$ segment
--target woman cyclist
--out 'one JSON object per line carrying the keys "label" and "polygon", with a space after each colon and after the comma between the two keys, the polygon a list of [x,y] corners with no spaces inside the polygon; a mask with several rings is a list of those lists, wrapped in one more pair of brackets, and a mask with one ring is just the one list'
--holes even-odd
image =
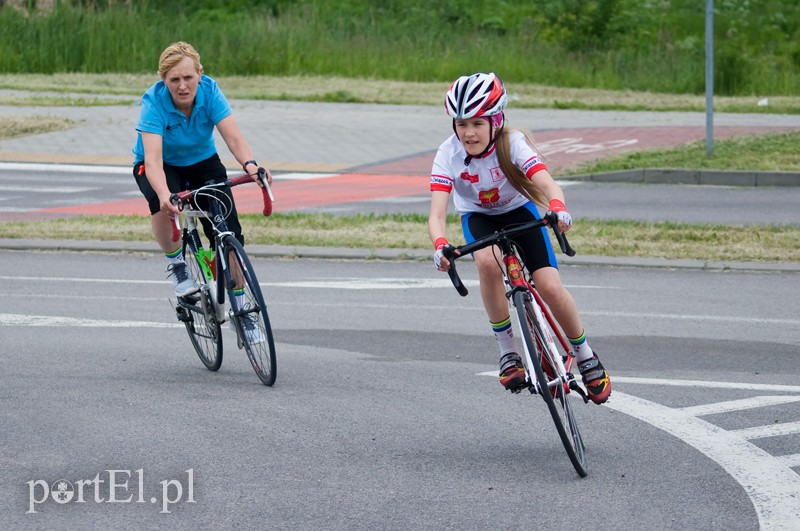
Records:
{"label": "woman cyclist", "polygon": [[[170,201],[171,193],[199,187],[209,182],[224,182],[227,177],[227,172],[218,155],[213,134],[216,127],[230,151],[245,171],[257,179],[258,165],[232,114],[231,107],[214,79],[204,75],[198,52],[189,43],[177,42],[167,47],[160,56],[158,71],[161,79],[145,92],[137,126],[138,138],[133,148],[134,160],[133,173],[139,187],[149,204],[152,231],[168,262],[167,272],[172,278],[176,296],[185,296],[199,289],[187,271],[180,243],[171,240],[173,217],[179,211]],[[231,211],[226,223],[240,242],[245,243],[230,189],[224,188]],[[208,220],[202,219],[205,233],[213,242],[213,234]],[[268,183],[272,181],[272,175],[267,171]]]}
{"label": "woman cyclist", "polygon": [[[445,230],[449,194],[453,191],[455,208],[460,213],[465,241],[470,243],[509,225],[541,219],[536,204],[557,213],[560,231],[568,231],[573,221],[564,204],[564,193],[551,176],[534,148],[531,135],[527,131],[505,129],[504,111],[508,99],[502,81],[492,72],[459,77],[446,93],[445,108],[452,119],[454,133],[438,147],[431,174],[431,203],[429,219],[429,234],[435,248],[434,261],[439,271],[448,271],[450,264],[441,251],[448,243]],[[607,400],[611,392],[611,383],[607,372],[588,343],[574,299],[562,284],[546,226],[514,238],[531,273],[535,285],[569,339],[585,386],[592,401],[599,404]],[[521,358],[516,351],[507,299],[498,263],[499,251],[495,246],[475,251],[474,258],[478,270],[482,300],[500,350],[499,380],[506,389],[515,390],[524,383],[525,375]]]}

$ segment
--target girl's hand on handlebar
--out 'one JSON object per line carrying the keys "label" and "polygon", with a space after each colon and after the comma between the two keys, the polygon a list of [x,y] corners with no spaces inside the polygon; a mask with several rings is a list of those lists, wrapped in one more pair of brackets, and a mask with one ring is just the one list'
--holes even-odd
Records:
{"label": "girl's hand on handlebar", "polygon": [[434,252],[433,258],[435,265],[439,271],[447,271],[450,266],[449,260],[444,257],[442,247]]}
{"label": "girl's hand on handlebar", "polygon": [[[443,272],[447,272],[450,268],[450,261],[444,254],[444,247],[437,249],[434,255],[434,262],[438,270]],[[460,251],[453,249],[453,254],[456,256],[460,256]]]}
{"label": "girl's hand on handlebar", "polygon": [[564,233],[570,229],[572,224],[572,218],[570,214],[567,210],[563,202],[557,199],[552,199],[549,203],[548,210],[555,213],[558,219],[558,228],[559,232]]}
{"label": "girl's hand on handlebar", "polygon": [[558,217],[558,228],[561,233],[565,233],[571,228],[572,224],[572,219],[570,214],[566,211],[560,211],[556,213]]}

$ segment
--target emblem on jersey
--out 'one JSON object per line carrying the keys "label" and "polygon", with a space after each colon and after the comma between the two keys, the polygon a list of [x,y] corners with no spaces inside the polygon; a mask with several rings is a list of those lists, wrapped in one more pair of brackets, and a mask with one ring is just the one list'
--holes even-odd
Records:
{"label": "emblem on jersey", "polygon": [[501,181],[505,177],[503,172],[502,171],[501,167],[497,166],[499,167],[494,167],[489,170],[492,177],[492,182],[497,182]]}
{"label": "emblem on jersey", "polygon": [[465,171],[460,174],[461,179],[465,180],[471,183],[475,183],[479,182],[479,177],[476,173],[476,175],[472,175]]}
{"label": "emblem on jersey", "polygon": [[499,201],[500,197],[498,188],[494,188],[487,190],[483,190],[479,192],[479,198],[483,206],[490,203],[495,203]]}

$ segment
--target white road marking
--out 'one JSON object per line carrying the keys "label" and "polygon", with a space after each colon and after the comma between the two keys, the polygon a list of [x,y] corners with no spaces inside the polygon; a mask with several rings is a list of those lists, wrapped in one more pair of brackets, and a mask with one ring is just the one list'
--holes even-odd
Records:
{"label": "white road marking", "polygon": [[779,455],[778,459],[785,463],[789,467],[800,467],[800,453],[796,454],[780,456]]}
{"label": "white road marking", "polygon": [[787,466],[786,462],[749,443],[738,431],[728,431],[688,414],[681,410],[668,407],[617,391],[616,390],[606,406],[650,424],[674,436],[695,448],[717,463],[742,486],[752,502],[758,517],[760,529],[797,529],[797,524],[800,520],[800,501],[797,496],[800,491],[800,476]]}
{"label": "white road marking", "polygon": [[[797,530],[800,519],[800,476],[791,469],[800,465],[800,454],[775,456],[752,444],[747,440],[800,433],[800,422],[791,422],[737,430],[726,430],[698,418],[697,416],[800,401],[800,396],[768,396],[681,408],[671,408],[615,390],[606,406],[645,422],[670,434],[698,450],[717,463],[742,486],[753,504],[759,520],[760,529]],[[667,380],[616,376],[613,382],[635,384],[704,387],[711,388],[787,392],[800,393],[800,386],[683,380]],[[497,378],[497,371],[487,371],[478,374]]]}
{"label": "white road marking", "polygon": [[686,413],[695,416],[709,415],[757,408],[796,402],[800,401],[800,396],[770,395],[765,396],[760,396],[744,399],[688,407],[680,408]]}
{"label": "white road marking", "polygon": [[712,388],[753,390],[762,391],[783,392],[800,393],[800,386],[791,385],[769,384],[764,384],[732,382],[707,381],[703,380],[680,380],[634,377],[614,376],[614,382],[651,385],[657,385]]}
{"label": "white road marking", "polygon": [[[339,279],[319,279],[300,281],[267,283],[263,285],[274,287],[285,287],[296,288],[364,290],[387,289],[402,289],[419,288],[423,289],[447,287],[453,289],[452,284],[448,278],[440,279],[398,278],[341,278]],[[463,280],[464,284],[469,287],[478,287],[478,280]]]}
{"label": "white road marking", "polygon": [[780,423],[741,429],[731,430],[733,432],[748,440],[795,434],[800,433],[800,422],[788,422],[786,423]]}
{"label": "white road marking", "polygon": [[[77,173],[99,173],[132,174],[133,164],[121,166],[103,165],[57,164],[28,163],[0,162],[0,170],[27,171],[35,171]],[[338,175],[329,173],[285,173],[274,175],[274,178],[295,179],[308,179],[321,178]],[[228,170],[228,175],[239,175],[243,173],[241,170]]]}
{"label": "white road marking", "polygon": [[31,281],[71,282],[88,283],[100,283],[123,284],[164,284],[170,282],[162,280],[145,280],[123,279],[116,278],[112,279],[96,278],[55,277],[23,276],[4,276],[0,275],[0,280],[7,280],[12,281],[16,280]]}
{"label": "white road marking", "polygon": [[28,163],[12,163],[0,162],[0,170],[27,171],[58,172],[88,173],[101,174],[123,174],[132,175],[133,163],[129,166],[80,165]]}
{"label": "white road marking", "polygon": [[[117,174],[132,175],[133,164],[126,166],[92,165],[66,164],[17,163],[9,162],[0,162],[0,170],[19,171],[33,171],[74,173],[93,174]],[[273,175],[274,180],[297,180],[314,179],[332,177],[339,175],[335,173],[278,173]],[[240,170],[228,170],[228,176],[235,176],[244,173]],[[48,192],[54,189],[48,188]]]}
{"label": "white road marking", "polygon": [[675,314],[664,314],[637,312],[602,312],[582,311],[581,315],[591,315],[609,317],[616,317],[628,319],[661,319],[666,318],[675,320],[692,321],[739,322],[751,322],[794,325],[800,325],[800,320],[794,319],[767,319],[748,317],[725,316],[719,315],[697,315]]}
{"label": "white road marking", "polygon": [[[48,193],[72,194],[77,193],[82,193],[93,190],[97,190],[97,187],[60,186],[45,186],[42,191]],[[0,184],[0,191],[5,192],[19,192],[28,191],[32,188],[30,186],[10,185],[4,185]]]}
{"label": "white road marking", "polygon": [[[278,282],[260,282],[260,286],[271,287],[286,287],[293,288],[365,290],[386,289],[408,289],[415,288],[419,289],[442,288],[453,289],[452,282],[446,277],[437,279],[403,278],[365,278],[313,279],[302,281]],[[136,284],[163,284],[169,282],[160,280],[115,279],[64,277],[10,276],[0,274],[0,280],[7,280],[67,282],[99,283]],[[615,287],[583,285],[567,285],[574,289],[620,289]],[[465,286],[476,288],[480,285],[477,280],[462,280]]]}
{"label": "white road marking", "polygon": [[183,324],[175,322],[171,323],[124,320],[103,320],[72,318],[68,317],[12,314],[0,314],[0,326],[23,326],[46,327],[80,327],[103,328],[174,328],[178,327],[183,328]]}

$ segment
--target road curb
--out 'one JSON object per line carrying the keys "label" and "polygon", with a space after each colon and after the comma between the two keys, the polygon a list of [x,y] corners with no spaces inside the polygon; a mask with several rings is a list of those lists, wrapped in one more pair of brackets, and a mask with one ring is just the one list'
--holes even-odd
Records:
{"label": "road curb", "polygon": [[763,186],[778,187],[800,187],[800,172],[774,171],[701,170],[646,168],[617,171],[559,176],[558,180],[575,181],[581,181],[648,184],[684,184],[724,186],[763,187]]}
{"label": "road curb", "polygon": [[[646,184],[680,184],[718,186],[764,187],[800,187],[800,172],[782,171],[736,170],[700,170],[673,168],[638,168],[627,170],[580,174],[568,174],[554,176],[558,181]],[[6,154],[0,153],[0,166],[16,167],[21,166],[35,168],[59,165],[79,167],[84,166],[127,174],[130,172],[130,165],[122,163],[120,157],[105,158],[94,156],[86,160],[77,160],[73,157],[55,155],[43,160],[41,156],[37,156],[36,160],[23,160],[19,157],[6,158]],[[346,168],[333,165],[310,164],[279,165],[270,169],[278,179],[282,173],[332,173],[337,174],[360,173],[375,173],[364,169],[374,168],[375,164]],[[234,161],[226,160],[226,167],[232,172],[239,169]],[[408,174],[390,173],[390,175],[412,175]]]}
{"label": "road curb", "polygon": [[[562,265],[678,269],[688,269],[714,271],[746,271],[800,273],[800,263],[794,262],[781,263],[775,262],[737,262],[707,261],[684,259],[667,259],[584,255],[574,257],[560,256],[559,260]],[[432,253],[428,250],[414,249],[362,248],[265,245],[249,244],[246,249],[251,257],[299,259],[367,260],[422,261],[432,260]],[[162,253],[153,242],[126,241],[17,239],[0,239],[0,249],[22,251],[49,251],[139,253]]]}

